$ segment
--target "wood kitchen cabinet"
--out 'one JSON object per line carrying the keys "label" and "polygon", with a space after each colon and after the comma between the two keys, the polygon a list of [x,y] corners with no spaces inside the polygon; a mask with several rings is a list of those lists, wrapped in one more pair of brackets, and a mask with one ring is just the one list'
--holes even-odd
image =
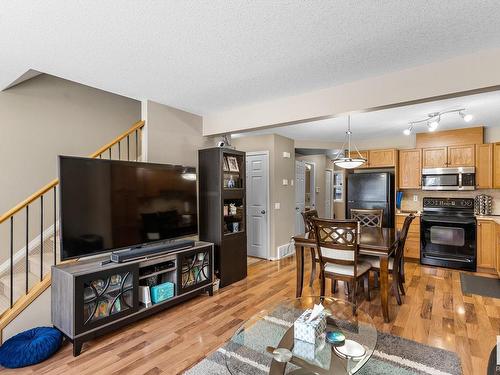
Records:
{"label": "wood kitchen cabinet", "polygon": [[399,150],[399,189],[419,189],[421,186],[422,153],[422,149],[411,149],[407,150]]}
{"label": "wood kitchen cabinet", "polygon": [[482,271],[491,272],[496,270],[496,244],[497,239],[496,230],[496,222],[489,220],[477,220],[477,264],[478,270]]}
{"label": "wood kitchen cabinet", "polygon": [[458,167],[475,166],[475,145],[459,145],[455,146],[449,146],[426,148],[422,149],[423,161],[423,168],[433,168]]}
{"label": "wood kitchen cabinet", "polygon": [[[359,151],[359,155],[360,154],[362,158],[366,159],[366,162],[361,166],[357,168],[368,168],[370,160],[369,159],[369,151]],[[359,157],[358,152],[355,151],[351,151],[351,156],[354,157]]]}
{"label": "wood kitchen cabinet", "polygon": [[500,143],[495,143],[493,146],[493,187],[496,188],[500,188]]}
{"label": "wood kitchen cabinet", "polygon": [[496,253],[496,270],[499,277],[500,277],[500,224],[497,224],[497,234]]}
{"label": "wood kitchen cabinet", "polygon": [[450,167],[469,167],[467,166],[474,167],[475,165],[475,145],[467,145],[447,146],[447,166]]}
{"label": "wood kitchen cabinet", "polygon": [[369,150],[369,167],[392,167],[396,165],[397,153],[397,149],[381,149],[377,150]]}
{"label": "wood kitchen cabinet", "polygon": [[[405,259],[410,259],[415,260],[420,259],[420,217],[417,216],[412,222],[409,229],[407,238],[405,243],[404,254]],[[402,215],[396,215],[396,228],[401,231],[406,216]]]}
{"label": "wood kitchen cabinet", "polygon": [[447,147],[433,147],[431,148],[424,148],[422,151],[423,168],[442,168],[447,166]]}
{"label": "wood kitchen cabinet", "polygon": [[481,189],[491,189],[493,186],[493,144],[483,144],[481,145],[476,145],[476,156],[475,160],[476,164],[476,188]]}

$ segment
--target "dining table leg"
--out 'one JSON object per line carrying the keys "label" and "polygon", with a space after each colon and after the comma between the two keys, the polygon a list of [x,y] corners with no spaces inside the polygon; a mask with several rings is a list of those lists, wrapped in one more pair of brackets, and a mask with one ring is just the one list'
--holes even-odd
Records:
{"label": "dining table leg", "polygon": [[389,296],[389,283],[388,256],[380,256],[380,288],[381,304],[384,320],[387,324],[389,321],[389,308],[388,304]]}
{"label": "dining table leg", "polygon": [[299,245],[295,245],[296,259],[296,298],[302,297],[304,266],[304,246]]}

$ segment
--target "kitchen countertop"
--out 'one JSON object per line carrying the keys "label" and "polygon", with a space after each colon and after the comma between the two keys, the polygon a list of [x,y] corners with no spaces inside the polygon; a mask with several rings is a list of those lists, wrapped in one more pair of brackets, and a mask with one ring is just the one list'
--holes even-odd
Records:
{"label": "kitchen countertop", "polygon": [[[500,215],[475,215],[476,219],[481,220],[488,220],[493,221],[500,225]],[[418,212],[398,212],[394,215],[398,216],[402,216],[406,217],[407,216],[411,213],[413,213],[416,215],[414,216],[420,217],[421,215],[421,213],[417,211]]]}
{"label": "kitchen countertop", "polygon": [[476,219],[479,220],[487,220],[494,221],[498,224],[500,225],[500,215],[490,215],[486,216],[480,215],[476,215]]}
{"label": "kitchen countertop", "polygon": [[[406,211],[408,212],[402,211],[404,212],[396,212],[395,216],[407,216],[411,213],[412,213],[416,216],[420,216],[422,214],[418,211]],[[500,216],[499,217],[500,219]]]}

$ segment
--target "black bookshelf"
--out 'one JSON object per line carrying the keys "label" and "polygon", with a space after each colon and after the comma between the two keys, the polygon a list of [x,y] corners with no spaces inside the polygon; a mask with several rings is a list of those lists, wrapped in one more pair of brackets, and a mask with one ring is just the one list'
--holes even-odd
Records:
{"label": "black bookshelf", "polygon": [[223,287],[245,278],[247,274],[247,252],[246,219],[245,152],[224,148],[199,149],[199,232],[200,240],[213,242],[215,246],[215,273],[220,279],[220,286]]}

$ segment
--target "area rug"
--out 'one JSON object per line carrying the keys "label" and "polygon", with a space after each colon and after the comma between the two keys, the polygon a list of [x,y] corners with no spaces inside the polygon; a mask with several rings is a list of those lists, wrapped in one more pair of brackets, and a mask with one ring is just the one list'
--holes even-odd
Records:
{"label": "area rug", "polygon": [[494,298],[500,298],[500,279],[496,278],[492,278],[473,275],[468,274],[464,273],[460,273],[461,285],[463,295],[464,294],[474,294]]}
{"label": "area rug", "polygon": [[[435,375],[462,375],[460,360],[456,354],[448,351],[423,345],[416,342],[392,335],[379,332],[376,347],[371,359],[355,374],[366,375],[420,375],[424,374]],[[249,330],[245,330],[245,345],[242,351],[242,347],[238,342],[230,341],[186,372],[187,375],[234,375],[227,370],[225,358],[227,354],[237,352],[238,367],[242,370],[236,375],[268,375],[271,360],[271,356],[265,349],[264,342],[270,341],[261,339],[267,335],[282,337],[284,327],[278,328],[274,322],[278,320],[283,321],[283,314],[279,317],[267,316],[256,324]],[[293,371],[297,367],[287,365],[287,373]]]}

